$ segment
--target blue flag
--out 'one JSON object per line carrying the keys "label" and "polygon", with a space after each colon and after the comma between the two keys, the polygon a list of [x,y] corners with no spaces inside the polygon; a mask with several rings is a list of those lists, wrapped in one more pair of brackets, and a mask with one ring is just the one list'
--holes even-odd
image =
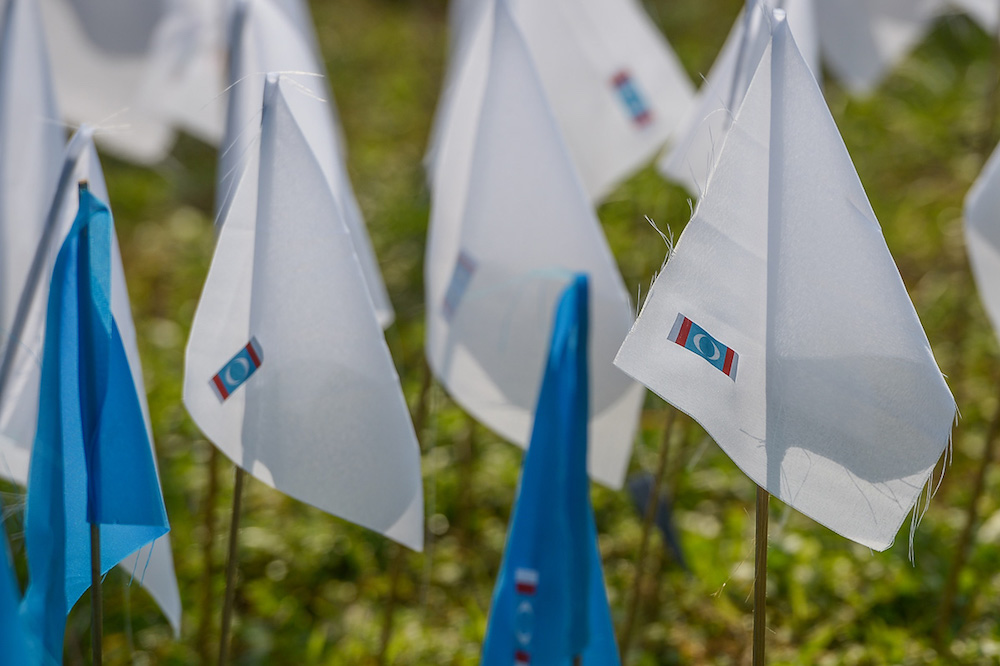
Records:
{"label": "blue flag", "polygon": [[584,665],[614,666],[620,663],[603,578],[586,468],[588,433],[588,277],[580,275],[565,290],[557,309],[546,370],[538,400],[530,445],[525,455],[519,489],[499,578],[495,589],[481,664],[485,666],[571,666],[574,657],[580,655]]}
{"label": "blue flag", "polygon": [[48,301],[37,431],[29,470],[25,522],[29,585],[20,609],[41,663],[61,663],[66,614],[90,585],[90,523],[100,524],[102,573],[169,530],[146,429],[122,340],[110,309],[112,222],[110,210],[81,186],[79,212],[59,252],[54,267]]}

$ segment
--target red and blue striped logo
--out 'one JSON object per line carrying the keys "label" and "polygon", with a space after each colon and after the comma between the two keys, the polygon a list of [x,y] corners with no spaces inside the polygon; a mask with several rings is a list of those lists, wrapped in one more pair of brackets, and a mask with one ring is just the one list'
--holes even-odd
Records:
{"label": "red and blue striped logo", "polygon": [[259,368],[263,359],[262,350],[256,338],[252,337],[245,347],[235,354],[209,382],[222,403]]}
{"label": "red and blue striped logo", "polygon": [[611,82],[621,101],[626,108],[631,118],[636,125],[643,126],[648,125],[652,119],[651,112],[644,97],[640,92],[634,80],[628,71],[623,69],[615,74]]}
{"label": "red and blue striped logo", "polygon": [[721,343],[701,327],[685,316],[679,313],[669,335],[669,339],[679,345],[697,354],[735,381],[739,359],[739,355],[732,349]]}

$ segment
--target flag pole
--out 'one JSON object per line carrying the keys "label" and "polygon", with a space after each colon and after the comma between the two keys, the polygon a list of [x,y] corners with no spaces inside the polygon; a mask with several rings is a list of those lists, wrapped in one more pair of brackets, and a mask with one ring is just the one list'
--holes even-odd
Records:
{"label": "flag pole", "polygon": [[644,512],[641,539],[636,562],[636,570],[629,604],[619,640],[620,659],[623,665],[627,665],[627,659],[630,649],[634,625],[640,604],[642,586],[644,577],[644,567],[647,557],[648,543],[658,505],[663,480],[669,456],[669,442],[676,419],[677,411],[668,405],[667,416],[662,435],[656,473]]}
{"label": "flag pole", "polygon": [[208,485],[205,499],[204,516],[205,539],[203,545],[204,573],[202,582],[203,586],[203,597],[198,634],[198,642],[203,662],[207,663],[210,659],[211,643],[212,610],[214,597],[212,588],[212,584],[215,578],[215,563],[213,555],[216,530],[215,510],[218,494],[218,465],[219,451],[213,444],[209,443],[210,453],[208,464]]}
{"label": "flag pole", "polygon": [[240,467],[236,465],[232,513],[229,537],[226,577],[226,587],[220,636],[219,665],[222,666],[227,663],[228,658],[230,631],[235,593],[237,566],[238,535],[245,471]]}
{"label": "flag pole", "polygon": [[[377,663],[381,665],[385,664],[388,646],[393,633],[395,608],[397,604],[399,594],[398,585],[406,553],[404,547],[394,543],[395,548],[390,566],[390,584],[389,597],[386,603],[377,659]],[[422,452],[422,434],[429,409],[430,392],[433,384],[433,378],[431,370],[425,358],[423,364],[423,374],[420,392],[413,416],[414,429]]]}
{"label": "flag pole", "polygon": [[[103,632],[103,609],[101,569],[100,529],[98,523],[91,521],[90,526],[91,594],[92,636],[92,661],[95,666],[100,666],[103,662],[102,646]],[[78,185],[78,190],[81,194],[89,189],[88,180],[79,180]]]}
{"label": "flag pole", "polygon": [[[92,622],[92,643],[93,665],[99,666],[103,663],[102,648],[103,620],[100,553],[100,536],[99,523],[90,523],[91,565],[91,600]],[[85,184],[81,184],[81,189],[85,188]]]}
{"label": "flag pole", "polygon": [[757,486],[756,501],[754,602],[753,611],[753,658],[752,662],[754,666],[765,666],[766,598],[767,554],[769,494],[764,488]]}
{"label": "flag pole", "polygon": [[937,624],[935,628],[935,637],[940,647],[944,646],[947,637],[960,575],[965,566],[975,527],[978,520],[978,503],[985,489],[986,475],[995,458],[996,443],[1000,434],[1000,406],[999,404],[987,431],[982,457],[977,466],[976,476],[967,508],[965,522],[957,543],[949,572],[942,595]]}

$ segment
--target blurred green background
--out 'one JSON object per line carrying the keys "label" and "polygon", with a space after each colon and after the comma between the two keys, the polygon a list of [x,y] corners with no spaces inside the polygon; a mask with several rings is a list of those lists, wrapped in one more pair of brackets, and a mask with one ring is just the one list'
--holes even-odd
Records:
{"label": "blurred green background", "polygon": [[[969,563],[959,580],[955,611],[942,646],[933,640],[942,592],[982,455],[987,427],[998,407],[998,347],[975,292],[962,244],[962,200],[996,139],[998,67],[995,40],[963,16],[948,16],[938,21],[929,36],[869,99],[853,99],[828,79],[826,95],[962,415],[954,440],[954,461],[915,536],[915,565],[907,557],[907,526],[887,553],[872,553],[774,501],[771,510],[768,637],[771,664],[861,664],[1000,663],[1000,467],[990,467]],[[148,170],[103,157],[135,315],[184,609],[184,630],[177,641],[147,594],[116,569],[105,581],[105,655],[108,664],[212,664],[217,646],[233,468],[201,435],[180,403],[184,345],[213,249],[214,149],[185,137],[164,164]],[[420,165],[441,83],[447,41],[445,0],[315,0],[311,6],[349,145],[349,168],[398,317],[386,335],[411,405],[415,409],[424,376],[422,259],[430,201]],[[232,654],[236,664],[375,664],[397,547],[376,535],[287,498],[251,479],[245,498],[239,549],[240,573]],[[424,554],[406,553],[398,574],[399,601],[386,664],[477,664],[521,459],[521,451],[474,424],[435,384],[421,437],[429,538]],[[670,444],[667,479],[690,572],[683,573],[655,536],[631,664],[749,664],[753,566],[753,485],[694,423],[681,417]],[[690,215],[688,195],[647,168],[619,187],[598,211],[630,291],[645,291],[665,252],[644,215],[679,234]],[[707,72],[741,5],[741,0],[647,0],[647,6],[696,82]],[[642,525],[626,494],[594,486],[593,495],[610,601],[616,624],[625,617]],[[654,470],[668,407],[650,394],[631,470]],[[69,619],[66,664],[89,664],[89,597],[83,597]],[[23,569],[23,492],[6,486],[7,529]],[[850,237],[830,250],[830,261],[852,250]],[[213,470],[219,483],[214,498],[209,492]]]}

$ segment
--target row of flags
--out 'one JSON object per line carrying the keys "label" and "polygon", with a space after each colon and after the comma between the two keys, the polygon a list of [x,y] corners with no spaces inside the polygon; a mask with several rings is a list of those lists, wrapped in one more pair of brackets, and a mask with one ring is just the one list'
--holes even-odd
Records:
{"label": "row of flags", "polygon": [[[436,377],[458,403],[490,428],[528,450],[483,654],[487,663],[617,663],[586,476],[617,489],[623,485],[646,386],[698,421],[747,474],[770,493],[848,538],[881,551],[891,545],[947,444],[956,409],[817,82],[819,52],[851,88],[871,86],[912,33],[941,9],[932,1],[858,0],[854,11],[828,0],[749,3],[697,98],[670,48],[635,0],[458,0],[451,11],[455,42],[426,164],[433,199],[426,255],[427,358]],[[394,316],[346,169],[344,140],[306,6],[297,0],[237,0],[226,11],[228,90],[217,183],[217,245],[191,330],[185,361],[184,404],[199,427],[235,464],[275,489],[420,550],[424,533],[419,446],[383,332]],[[37,4],[5,0],[0,46],[0,215],[2,367],[0,373],[0,474],[28,486],[29,587],[21,613],[54,656],[59,625],[90,579],[77,573],[82,550],[45,540],[32,522],[41,512],[65,527],[66,545],[88,521],[106,524],[102,564],[135,568],[177,630],[180,606],[159,495],[148,415],[124,279],[91,130],[81,129],[65,149]],[[637,317],[592,206],[674,136],[665,170],[700,195],[695,213]],[[115,26],[127,16],[97,16],[80,3],[56,13],[70,26],[50,52],[112,39],[100,55],[162,68],[183,91],[210,85],[180,60],[211,50],[196,40],[175,52],[168,27],[182,32],[187,4],[178,0],[140,9],[150,43],[179,59],[169,68]],[[173,88],[141,77],[149,127],[168,128],[140,151],[149,158],[169,143],[169,127],[184,123],[158,95]],[[857,65],[837,57],[837,35],[863,29],[879,53]],[[115,423],[136,447],[120,451],[102,438],[105,408],[128,403]],[[79,405],[63,410],[61,387],[74,376]],[[65,414],[81,414],[81,436],[69,447]],[[66,583],[61,597],[37,591],[47,575]],[[0,570],[0,604],[9,596]],[[131,486],[116,490],[126,468]]]}

